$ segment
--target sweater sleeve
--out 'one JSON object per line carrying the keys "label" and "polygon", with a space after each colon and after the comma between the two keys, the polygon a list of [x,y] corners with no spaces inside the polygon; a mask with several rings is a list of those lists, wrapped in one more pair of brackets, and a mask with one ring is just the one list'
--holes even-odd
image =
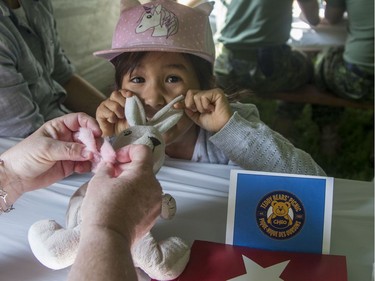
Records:
{"label": "sweater sleeve", "polygon": [[289,141],[260,121],[258,111],[254,105],[237,105],[237,110],[225,126],[217,133],[211,136],[209,140],[217,147],[233,162],[245,169],[272,172],[325,176],[326,174],[312,158],[309,154],[293,146]]}

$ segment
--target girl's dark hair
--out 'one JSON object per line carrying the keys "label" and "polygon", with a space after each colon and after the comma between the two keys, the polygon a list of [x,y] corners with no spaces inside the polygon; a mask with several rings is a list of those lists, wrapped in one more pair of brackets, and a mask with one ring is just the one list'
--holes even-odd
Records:
{"label": "girl's dark hair", "polygon": [[[121,89],[123,77],[128,73],[132,73],[138,65],[141,60],[148,52],[126,52],[116,57],[111,61],[115,67],[115,82],[116,90]],[[199,82],[201,90],[206,90],[214,88],[215,84],[214,83],[215,79],[213,73],[213,65],[209,62],[197,56],[191,54],[183,53],[191,62],[192,64]]]}

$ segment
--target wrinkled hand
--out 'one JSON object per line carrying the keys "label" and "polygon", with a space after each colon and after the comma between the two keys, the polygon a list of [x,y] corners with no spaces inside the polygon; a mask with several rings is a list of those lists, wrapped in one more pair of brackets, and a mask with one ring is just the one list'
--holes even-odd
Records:
{"label": "wrinkled hand", "polygon": [[108,99],[102,102],[98,107],[96,113],[96,118],[103,133],[103,136],[110,136],[117,135],[128,127],[125,117],[124,113],[124,109],[126,98],[133,94],[129,91],[123,90],[118,91],[113,91]]}
{"label": "wrinkled hand", "polygon": [[184,103],[185,113],[199,126],[210,132],[217,132],[223,128],[233,114],[228,101],[224,93],[221,89],[212,89],[204,91],[194,90],[189,90],[186,95]]}
{"label": "wrinkled hand", "polygon": [[75,172],[87,172],[91,170],[91,161],[92,155],[84,151],[85,146],[76,139],[76,134],[82,126],[91,129],[99,146],[101,141],[101,132],[96,120],[84,113],[73,113],[48,121],[34,133],[2,154],[1,158],[4,162],[4,177],[1,183],[9,186],[17,192],[19,196],[28,191],[47,186]]}
{"label": "wrinkled hand", "polygon": [[129,241],[134,242],[145,235],[151,228],[161,211],[162,192],[161,187],[153,172],[152,152],[149,147],[142,145],[136,145],[132,144],[122,148],[117,151],[117,164],[115,165],[102,163],[96,173],[90,181],[87,190],[82,206],[82,221],[85,228],[99,227],[115,231],[126,237]]}

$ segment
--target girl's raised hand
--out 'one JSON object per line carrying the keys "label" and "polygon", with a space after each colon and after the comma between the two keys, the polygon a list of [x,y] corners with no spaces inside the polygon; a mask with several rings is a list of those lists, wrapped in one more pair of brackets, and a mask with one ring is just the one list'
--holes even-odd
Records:
{"label": "girl's raised hand", "polygon": [[198,125],[204,129],[211,132],[218,132],[228,121],[231,117],[233,113],[228,101],[224,93],[221,89],[217,88],[216,89],[206,90],[188,90],[185,97],[185,113]]}
{"label": "girl's raised hand", "polygon": [[107,136],[111,136],[119,134],[120,132],[124,130],[128,127],[127,122],[125,118],[124,111],[125,102],[127,96],[132,95],[125,90],[120,90],[118,91],[113,91],[108,99],[102,102],[98,107],[96,113],[96,118],[103,133],[102,137]]}

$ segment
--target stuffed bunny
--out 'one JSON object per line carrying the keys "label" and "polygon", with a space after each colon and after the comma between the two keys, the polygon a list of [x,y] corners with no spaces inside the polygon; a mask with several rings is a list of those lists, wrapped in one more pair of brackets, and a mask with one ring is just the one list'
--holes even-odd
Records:
{"label": "stuffed bunny", "polygon": [[[53,220],[44,220],[34,223],[29,230],[28,237],[31,248],[34,254],[41,263],[52,269],[61,269],[73,264],[76,256],[79,242],[81,218],[80,209],[87,187],[88,183],[84,183],[71,197],[66,215],[66,229],[61,226]],[[165,144],[161,135],[178,122],[182,115],[182,110],[173,109],[174,104],[182,100],[184,96],[179,96],[155,114],[151,120],[147,121],[145,112],[141,102],[136,95],[126,99],[125,110],[125,115],[130,127],[114,139],[113,150],[131,144],[146,144],[153,150],[154,172],[158,172],[164,162]],[[152,278],[160,280],[170,280],[179,276],[185,268],[190,256],[190,249],[184,241],[177,237],[172,237],[160,242],[156,241],[150,231],[132,247],[132,254],[134,265],[144,271]],[[163,197],[161,217],[167,219],[173,218],[176,210],[175,199],[167,193]],[[90,150],[96,149],[94,144],[85,146]],[[102,161],[112,161],[110,157],[102,157]],[[99,158],[101,153],[93,151]]]}

